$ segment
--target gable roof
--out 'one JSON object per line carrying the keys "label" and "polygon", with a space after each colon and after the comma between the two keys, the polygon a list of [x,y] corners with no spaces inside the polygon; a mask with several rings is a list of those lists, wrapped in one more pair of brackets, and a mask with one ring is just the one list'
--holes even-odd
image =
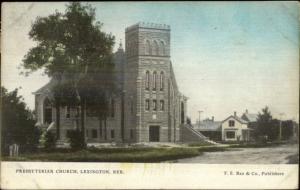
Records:
{"label": "gable roof", "polygon": [[242,117],[243,119],[249,122],[256,122],[258,118],[258,114],[256,114],[244,113]]}
{"label": "gable roof", "polygon": [[54,78],[52,78],[49,82],[37,90],[38,91],[36,91],[32,93],[36,95],[39,94],[44,94],[50,92],[51,92],[52,87],[54,86],[56,82]]}
{"label": "gable roof", "polygon": [[245,120],[244,120],[241,118],[240,117],[231,115],[231,116],[228,117],[224,120],[221,122],[223,123],[229,119],[232,118],[239,122],[243,124],[247,124],[248,122]]}
{"label": "gable roof", "polygon": [[222,122],[218,121],[205,121],[201,122],[200,127],[199,124],[195,124],[194,126],[197,130],[204,131],[217,131],[221,130],[221,126]]}

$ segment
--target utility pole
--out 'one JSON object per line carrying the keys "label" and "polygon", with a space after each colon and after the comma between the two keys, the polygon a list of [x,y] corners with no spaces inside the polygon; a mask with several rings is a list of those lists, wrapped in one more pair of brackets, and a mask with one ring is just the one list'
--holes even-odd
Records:
{"label": "utility pole", "polygon": [[280,120],[279,133],[279,141],[283,140],[282,139],[282,116],[285,114],[283,113],[278,114],[280,115]]}
{"label": "utility pole", "polygon": [[199,127],[201,123],[201,113],[204,111],[201,110],[197,112],[199,112]]}

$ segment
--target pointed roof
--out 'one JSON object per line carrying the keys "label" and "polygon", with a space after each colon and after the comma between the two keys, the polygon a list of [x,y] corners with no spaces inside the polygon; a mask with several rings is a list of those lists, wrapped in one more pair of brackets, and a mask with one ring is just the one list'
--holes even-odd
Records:
{"label": "pointed roof", "polygon": [[35,95],[42,94],[51,92],[52,87],[55,85],[56,81],[53,77],[49,82],[39,89],[36,91],[32,93]]}
{"label": "pointed roof", "polygon": [[221,122],[223,123],[229,119],[232,118],[239,122],[243,124],[247,124],[248,122],[245,120],[244,120],[241,118],[237,116],[232,115],[228,117],[224,120]]}
{"label": "pointed roof", "polygon": [[249,122],[256,122],[258,118],[258,114],[246,113],[245,112],[242,116],[243,119]]}

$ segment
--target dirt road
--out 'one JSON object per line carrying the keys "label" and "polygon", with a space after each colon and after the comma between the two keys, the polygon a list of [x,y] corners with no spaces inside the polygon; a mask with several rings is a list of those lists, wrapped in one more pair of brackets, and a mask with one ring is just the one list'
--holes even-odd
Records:
{"label": "dirt road", "polygon": [[240,148],[230,149],[229,151],[221,152],[207,152],[200,156],[194,157],[192,158],[180,159],[173,162],[180,163],[192,163],[215,164],[287,164],[288,162],[287,157],[299,153],[299,149],[298,145],[283,145],[278,147],[256,148]]}

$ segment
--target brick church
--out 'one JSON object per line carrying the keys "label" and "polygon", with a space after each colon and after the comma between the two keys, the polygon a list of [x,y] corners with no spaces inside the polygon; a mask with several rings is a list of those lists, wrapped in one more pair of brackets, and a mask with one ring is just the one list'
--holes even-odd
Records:
{"label": "brick church", "polygon": [[[118,76],[116,78],[120,93],[116,93],[110,98],[108,120],[100,122],[98,118],[91,116],[86,110],[85,125],[85,132],[87,143],[108,142],[177,142],[181,141],[181,128],[186,121],[187,98],[179,92],[172,66],[170,55],[170,26],[166,25],[149,23],[138,23],[125,29],[125,51],[121,43],[118,50],[114,54],[115,69]],[[46,129],[56,131],[55,123],[56,119],[56,110],[51,101],[52,94],[50,89],[56,84],[53,78],[50,82],[35,92],[35,102],[37,117],[37,125]],[[78,109],[65,106],[60,108],[60,118],[59,139],[63,142],[67,142],[67,132],[78,127]]]}

